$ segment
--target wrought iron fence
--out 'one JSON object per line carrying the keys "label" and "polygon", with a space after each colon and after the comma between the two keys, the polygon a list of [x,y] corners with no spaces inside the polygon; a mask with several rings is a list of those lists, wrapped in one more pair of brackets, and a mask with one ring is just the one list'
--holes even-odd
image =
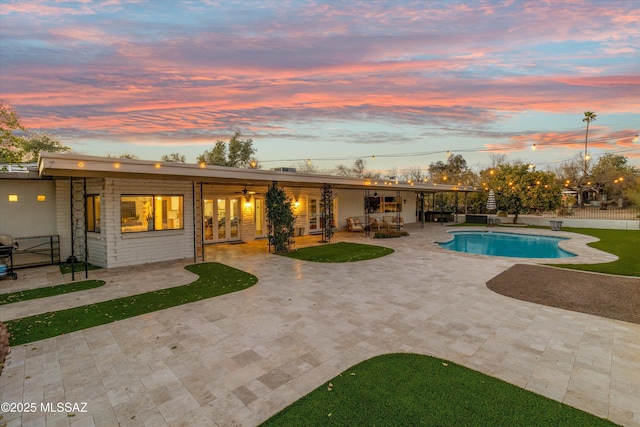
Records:
{"label": "wrought iron fence", "polygon": [[19,237],[14,239],[18,245],[13,254],[14,268],[37,266],[44,265],[52,265],[60,263],[60,243],[58,235],[48,235],[44,236],[39,236]]}

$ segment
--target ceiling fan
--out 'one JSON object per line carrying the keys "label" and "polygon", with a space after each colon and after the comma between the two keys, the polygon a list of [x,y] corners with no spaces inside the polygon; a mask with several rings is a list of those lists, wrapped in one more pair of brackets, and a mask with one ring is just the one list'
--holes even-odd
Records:
{"label": "ceiling fan", "polygon": [[257,194],[255,191],[247,189],[247,186],[245,185],[243,190],[235,193],[238,194],[243,194],[244,197],[249,197],[249,196]]}

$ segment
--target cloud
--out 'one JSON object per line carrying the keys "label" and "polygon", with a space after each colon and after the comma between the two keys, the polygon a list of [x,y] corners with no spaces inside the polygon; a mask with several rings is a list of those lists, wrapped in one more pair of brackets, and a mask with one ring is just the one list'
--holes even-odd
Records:
{"label": "cloud", "polygon": [[[500,128],[508,117],[535,113],[578,114],[587,109],[610,115],[620,114],[626,118],[616,133],[633,128],[626,117],[640,110],[637,94],[640,81],[637,71],[638,13],[630,2],[488,2],[453,4],[438,2],[284,2],[241,3],[192,1],[175,8],[159,2],[61,2],[36,0],[4,3],[0,13],[0,36],[3,40],[0,94],[18,109],[27,126],[49,129],[79,142],[94,139],[129,141],[140,144],[169,144],[174,141],[198,144],[240,127],[272,138],[335,141],[361,146],[409,141],[418,134],[481,141],[496,139],[496,146],[522,150],[531,140],[538,144],[570,137],[564,130],[515,131]],[[335,124],[354,124],[351,130],[325,131]]]}

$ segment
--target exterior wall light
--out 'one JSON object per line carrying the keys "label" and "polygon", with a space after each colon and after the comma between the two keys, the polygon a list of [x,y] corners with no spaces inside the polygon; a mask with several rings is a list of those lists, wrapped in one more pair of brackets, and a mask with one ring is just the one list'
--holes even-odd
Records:
{"label": "exterior wall light", "polygon": [[8,197],[8,201],[11,202],[17,202],[18,200],[18,195],[16,194],[9,194]]}

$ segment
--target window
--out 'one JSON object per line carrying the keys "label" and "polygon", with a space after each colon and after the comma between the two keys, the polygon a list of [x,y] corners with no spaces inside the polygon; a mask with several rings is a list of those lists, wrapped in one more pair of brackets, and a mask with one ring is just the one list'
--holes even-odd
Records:
{"label": "window", "polygon": [[384,211],[385,213],[392,212],[401,212],[402,210],[402,198],[390,197],[385,197],[384,200]]}
{"label": "window", "polygon": [[100,225],[100,195],[86,195],[86,228],[88,232],[93,232],[100,233],[101,230]]}
{"label": "window", "polygon": [[365,197],[365,212],[372,213],[387,213],[402,212],[402,197],[388,197],[374,196],[372,197]]}
{"label": "window", "polygon": [[380,197],[374,196],[376,197],[365,197],[365,212],[372,213],[377,213],[382,212],[382,198]]}
{"label": "window", "polygon": [[121,230],[123,233],[178,229],[183,229],[183,196],[161,195],[129,195],[125,196],[121,196],[120,204],[121,210]]}

